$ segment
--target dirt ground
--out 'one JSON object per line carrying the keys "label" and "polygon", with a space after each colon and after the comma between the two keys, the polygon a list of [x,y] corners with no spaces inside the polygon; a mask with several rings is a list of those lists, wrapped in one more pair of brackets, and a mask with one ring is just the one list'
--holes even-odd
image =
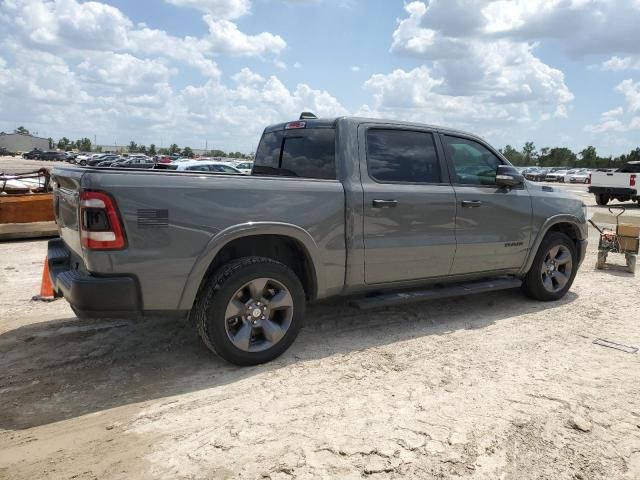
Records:
{"label": "dirt ground", "polygon": [[[538,303],[511,291],[362,312],[341,301],[311,307],[307,325],[288,353],[270,364],[249,368],[229,366],[207,351],[190,325],[159,319],[140,321],[78,321],[64,300],[48,304],[29,301],[38,290],[46,242],[42,241],[0,243],[0,479],[262,479],[324,478],[547,479],[640,479],[640,356],[592,344],[598,337],[629,345],[640,346],[640,279],[613,267],[603,271],[595,271],[595,234],[593,230],[588,256],[569,295],[557,303]],[[586,198],[583,186],[570,186]]]}
{"label": "dirt ground", "polygon": [[0,174],[3,173],[12,174],[19,173],[32,172],[44,167],[50,169],[55,166],[69,164],[66,162],[57,162],[24,159],[20,157],[0,156]]}

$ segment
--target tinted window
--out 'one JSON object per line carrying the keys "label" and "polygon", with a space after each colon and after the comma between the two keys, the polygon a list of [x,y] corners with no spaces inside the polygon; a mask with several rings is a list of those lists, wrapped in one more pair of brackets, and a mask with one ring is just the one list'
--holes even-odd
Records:
{"label": "tinted window", "polygon": [[308,129],[292,130],[285,132],[272,132],[264,135],[259,146],[253,166],[253,174],[279,175],[321,179],[336,179],[335,152],[335,129]]}
{"label": "tinted window", "polygon": [[187,170],[192,171],[206,171],[206,172],[210,171],[208,166],[204,165],[200,165],[198,166],[193,166],[187,167],[186,171]]}
{"label": "tinted window", "polygon": [[375,180],[382,182],[427,183],[441,183],[441,174],[433,137],[430,133],[414,131],[371,129],[367,133],[367,161],[369,173]]}
{"label": "tinted window", "polygon": [[[255,165],[258,166],[263,167],[267,170],[270,168],[275,169],[279,168],[282,143],[282,132],[270,132],[263,135],[256,153]],[[268,170],[263,173],[270,173]]]}
{"label": "tinted window", "polygon": [[444,136],[444,142],[445,148],[453,162],[456,176],[456,182],[461,184],[478,185],[495,185],[495,180],[497,167],[503,163],[499,158],[488,149],[479,143],[471,140],[456,137]]}
{"label": "tinted window", "polygon": [[629,163],[619,170],[620,172],[629,173],[640,173],[640,164]]}

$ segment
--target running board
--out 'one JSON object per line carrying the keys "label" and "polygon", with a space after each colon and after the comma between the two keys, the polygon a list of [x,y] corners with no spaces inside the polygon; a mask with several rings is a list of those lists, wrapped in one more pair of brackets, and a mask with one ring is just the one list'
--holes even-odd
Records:
{"label": "running board", "polygon": [[520,287],[522,283],[521,279],[504,277],[491,280],[486,280],[454,284],[425,290],[401,292],[382,294],[372,297],[357,299],[353,300],[351,304],[359,309],[364,310],[398,305],[429,300],[468,295],[515,288]]}

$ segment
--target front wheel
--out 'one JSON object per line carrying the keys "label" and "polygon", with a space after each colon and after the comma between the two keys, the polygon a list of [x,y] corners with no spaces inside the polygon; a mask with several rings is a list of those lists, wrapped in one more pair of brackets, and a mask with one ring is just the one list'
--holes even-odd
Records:
{"label": "front wheel", "polygon": [[571,287],[577,272],[577,253],[575,243],[566,235],[559,232],[551,232],[546,235],[539,248],[531,268],[524,279],[523,288],[524,292],[532,298],[543,301],[557,300],[563,297]]}
{"label": "front wheel", "polygon": [[282,263],[264,257],[245,257],[230,262],[222,267],[209,279],[200,292],[192,313],[201,338],[209,349],[231,363],[243,366],[261,364],[277,358],[293,343],[303,325],[305,310],[305,294],[301,282],[293,271]]}
{"label": "front wheel", "polygon": [[603,194],[597,194],[596,193],[595,198],[597,205],[602,206],[604,206],[608,204],[609,200],[610,200],[608,196]]}

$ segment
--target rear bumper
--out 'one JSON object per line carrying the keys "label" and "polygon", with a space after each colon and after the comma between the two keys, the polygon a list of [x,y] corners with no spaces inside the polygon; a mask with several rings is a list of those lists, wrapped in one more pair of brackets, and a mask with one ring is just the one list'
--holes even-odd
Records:
{"label": "rear bumper", "polygon": [[632,188],[612,187],[589,186],[588,193],[599,194],[616,195],[633,196],[637,196],[638,194],[637,190]]}
{"label": "rear bumper", "polygon": [[82,270],[76,262],[72,265],[70,252],[61,239],[53,239],[48,242],[48,264],[51,282],[56,297],[64,297],[71,305],[73,309],[79,317],[84,318],[126,317],[137,316],[141,311],[141,303],[138,282],[133,276],[96,276]]}

